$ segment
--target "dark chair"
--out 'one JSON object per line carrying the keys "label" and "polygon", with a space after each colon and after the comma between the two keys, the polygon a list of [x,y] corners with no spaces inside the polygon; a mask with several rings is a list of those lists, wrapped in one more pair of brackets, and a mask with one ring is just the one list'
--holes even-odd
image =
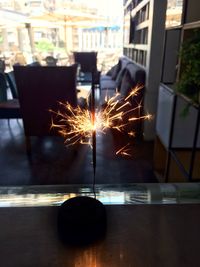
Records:
{"label": "dark chair", "polygon": [[21,112],[19,103],[18,99],[7,99],[7,84],[6,75],[2,73],[0,73],[0,119],[16,119],[21,118]]}
{"label": "dark chair", "polygon": [[21,108],[25,134],[26,138],[27,151],[30,156],[31,149],[30,136],[43,136],[58,135],[57,131],[53,128],[51,129],[52,114],[49,110],[57,111],[61,108],[58,102],[69,102],[73,106],[77,106],[76,79],[76,66],[62,67],[55,66],[57,67],[40,66],[30,67],[19,66],[14,68],[15,77],[18,90],[20,104]]}
{"label": "dark chair", "polygon": [[97,70],[97,52],[73,52],[74,56],[74,62],[80,64],[80,71],[86,73],[96,72]]}
{"label": "dark chair", "polygon": [[40,62],[39,61],[35,61],[31,63],[26,65],[26,66],[33,67],[37,66],[41,66]]}
{"label": "dark chair", "polygon": [[57,64],[57,59],[51,56],[47,56],[45,59],[46,65],[49,66],[56,66]]}
{"label": "dark chair", "polygon": [[18,99],[18,95],[17,88],[15,80],[14,71],[9,71],[11,72],[5,73],[8,84],[9,87],[12,95],[13,99]]}
{"label": "dark chair", "polygon": [[0,73],[4,73],[6,67],[5,62],[4,60],[0,59]]}
{"label": "dark chair", "polygon": [[78,74],[77,81],[83,84],[91,84],[92,82],[92,74],[93,72],[94,82],[97,85],[99,85],[100,75],[101,72],[97,70],[97,52],[73,52],[74,58],[75,63],[79,65],[80,65],[80,70]]}
{"label": "dark chair", "polygon": [[3,102],[7,100],[7,84],[5,74],[0,72],[0,102]]}

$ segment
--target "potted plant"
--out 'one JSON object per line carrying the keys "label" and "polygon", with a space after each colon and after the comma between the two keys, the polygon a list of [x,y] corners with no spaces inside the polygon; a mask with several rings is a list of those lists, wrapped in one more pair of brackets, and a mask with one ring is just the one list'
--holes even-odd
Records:
{"label": "potted plant", "polygon": [[181,47],[179,57],[180,55],[181,64],[179,80],[176,87],[178,92],[179,92],[190,98],[192,101],[198,104],[200,103],[200,28],[196,29],[190,30],[190,33],[192,33],[189,38],[186,38],[183,42]]}
{"label": "potted plant", "polygon": [[[180,73],[178,82],[171,86],[167,84],[161,84],[159,89],[158,106],[157,113],[156,132],[165,146],[168,147],[170,143],[170,125],[174,122],[173,135],[171,146],[178,148],[191,148],[193,144],[195,127],[196,127],[198,108],[197,108],[200,103],[200,28],[196,29],[186,29],[184,34],[185,38],[181,46],[179,54],[180,58]],[[173,111],[174,101],[177,94],[176,106],[174,112]],[[198,148],[200,145],[200,132],[199,135]]]}
{"label": "potted plant", "polygon": [[[167,181],[174,182],[180,181],[184,182],[189,180],[180,171],[184,169],[187,174],[193,176],[189,178],[195,179],[199,177],[199,167],[197,158],[199,157],[200,139],[200,129],[198,132],[198,113],[200,106],[200,26],[195,24],[189,25],[183,29],[184,38],[178,54],[179,58],[179,73],[177,82],[173,84],[165,84],[161,83],[159,89],[156,125],[155,165],[155,169],[161,174],[161,181],[166,181],[163,173],[167,174]],[[160,156],[164,156],[163,163],[160,163]],[[194,165],[191,160],[194,155]],[[194,150],[198,152],[192,156]],[[194,169],[190,174],[190,167]],[[168,161],[166,160],[172,158],[174,159]],[[199,28],[194,29],[196,26]]]}

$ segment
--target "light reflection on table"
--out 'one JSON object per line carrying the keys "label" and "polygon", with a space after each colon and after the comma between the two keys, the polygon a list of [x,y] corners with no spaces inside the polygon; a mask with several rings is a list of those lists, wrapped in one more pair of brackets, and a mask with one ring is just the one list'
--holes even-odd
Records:
{"label": "light reflection on table", "polygon": [[[166,204],[189,203],[200,203],[200,183],[181,183],[179,184],[142,184],[108,185],[96,185],[95,190],[97,199],[106,205],[120,205],[153,204]],[[35,206],[58,206],[66,200],[76,196],[87,196],[94,197],[94,193],[91,185],[51,185],[47,186],[35,186],[13,187],[0,187],[0,207],[12,207]]]}

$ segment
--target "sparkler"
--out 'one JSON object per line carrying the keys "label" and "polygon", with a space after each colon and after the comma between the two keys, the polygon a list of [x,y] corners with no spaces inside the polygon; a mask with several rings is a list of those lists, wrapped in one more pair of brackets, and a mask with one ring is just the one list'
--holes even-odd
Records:
{"label": "sparkler", "polygon": [[[64,137],[66,146],[69,146],[77,144],[88,144],[92,148],[93,168],[93,190],[96,199],[96,195],[94,187],[95,185],[96,163],[96,134],[101,133],[105,134],[108,129],[114,129],[120,132],[124,132],[127,131],[127,125],[139,120],[151,119],[152,115],[148,114],[140,116],[141,103],[137,104],[135,108],[131,103],[131,99],[136,96],[137,96],[142,87],[138,86],[132,89],[130,93],[126,98],[122,98],[120,94],[116,93],[112,98],[106,100],[106,104],[100,109],[95,108],[95,86],[93,81],[92,86],[91,103],[90,108],[85,109],[78,106],[74,108],[68,103],[59,103],[62,107],[62,111],[54,111],[50,110],[56,117],[58,122],[56,123],[52,120],[51,128],[56,128],[60,134]],[[129,148],[129,143],[117,150],[115,155],[132,156]],[[129,136],[134,137],[136,134],[132,131],[127,132]],[[133,115],[137,114],[138,116]]]}
{"label": "sparkler", "polygon": [[[58,132],[64,137],[66,146],[70,146],[76,144],[88,144],[93,150],[93,163],[96,167],[96,134],[102,133],[105,134],[107,129],[114,129],[120,132],[124,132],[127,131],[127,125],[128,125],[139,120],[148,120],[153,117],[149,114],[140,116],[141,103],[137,104],[136,107],[132,107],[131,98],[137,96],[142,87],[137,85],[124,100],[118,92],[114,96],[107,100],[105,105],[101,109],[95,108],[94,101],[94,93],[95,87],[92,88],[92,94],[91,109],[84,109],[79,106],[74,108],[68,103],[58,103],[65,109],[62,111],[54,111],[50,110],[57,118],[57,124],[52,119],[51,128],[57,128]],[[115,153],[118,155],[129,155],[128,150],[128,144],[120,149]],[[127,135],[134,137],[135,135],[134,131],[129,131]],[[132,115],[136,113],[138,114],[138,116]]]}
{"label": "sparkler", "polygon": [[[105,232],[106,226],[106,212],[102,203],[96,200],[95,183],[96,157],[96,134],[101,133],[105,134],[107,129],[114,129],[120,132],[127,131],[127,125],[139,120],[143,119],[143,120],[152,118],[149,114],[140,116],[141,103],[140,103],[133,107],[131,103],[131,98],[136,96],[141,88],[138,86],[132,89],[129,95],[124,100],[118,92],[114,97],[107,99],[106,104],[99,109],[95,107],[95,86],[93,80],[92,85],[91,103],[90,108],[84,109],[79,106],[74,108],[68,103],[59,103],[62,107],[62,111],[51,111],[56,117],[56,121],[52,120],[51,128],[56,128],[60,134],[64,137],[66,146],[77,144],[88,144],[91,146],[93,153],[93,169],[94,173],[93,180],[93,190],[95,198],[81,197],[72,198],[69,203],[69,200],[63,203],[60,210],[58,218],[58,228],[60,235],[70,242],[75,238],[76,242],[87,242],[98,238]],[[116,153],[118,155],[131,156],[128,148],[129,143],[118,150]],[[75,214],[80,211],[80,206],[90,217],[84,216],[77,225],[77,219],[82,217]],[[127,135],[132,136],[136,134],[131,130]],[[84,221],[84,227],[81,226],[83,219]],[[70,214],[68,216],[68,210],[70,210]],[[81,235],[77,235],[81,230]],[[137,112],[138,116],[133,115]],[[70,220],[66,220],[69,216]],[[89,223],[89,227],[85,227]]]}

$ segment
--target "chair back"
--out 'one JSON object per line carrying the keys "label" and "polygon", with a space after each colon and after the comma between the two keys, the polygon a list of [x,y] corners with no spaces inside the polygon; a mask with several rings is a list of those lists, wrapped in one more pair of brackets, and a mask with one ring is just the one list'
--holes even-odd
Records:
{"label": "chair back", "polygon": [[3,102],[7,100],[7,86],[5,74],[0,72],[0,102]]}
{"label": "chair back", "polygon": [[[38,66],[32,67],[18,66],[14,68],[15,78],[18,91],[25,133],[26,136],[40,136],[57,135],[57,131],[53,128],[51,130],[52,113],[49,111],[50,109],[56,111],[60,110],[59,102],[69,102],[73,106],[77,106],[76,81],[76,70],[75,66],[63,67],[58,67]],[[56,119],[56,116],[53,117]]]}
{"label": "chair back", "polygon": [[46,65],[49,66],[56,66],[57,64],[57,59],[51,56],[47,56],[45,59]]}
{"label": "chair back", "polygon": [[11,71],[5,74],[6,76],[6,77],[9,87],[10,88],[13,99],[17,99],[18,98],[18,94],[16,84],[14,75],[14,71]]}
{"label": "chair back", "polygon": [[0,59],[0,73],[4,73],[6,67],[5,62],[4,60]]}
{"label": "chair back", "polygon": [[20,107],[18,99],[8,99],[7,94],[7,83],[6,74],[0,73],[0,119],[16,119],[21,118],[21,114]]}
{"label": "chair back", "polygon": [[74,56],[74,62],[80,64],[81,68],[81,72],[96,72],[97,68],[97,52],[73,52]]}
{"label": "chair back", "polygon": [[26,65],[26,66],[33,67],[37,66],[41,66],[40,62],[39,61],[35,61],[31,63]]}

